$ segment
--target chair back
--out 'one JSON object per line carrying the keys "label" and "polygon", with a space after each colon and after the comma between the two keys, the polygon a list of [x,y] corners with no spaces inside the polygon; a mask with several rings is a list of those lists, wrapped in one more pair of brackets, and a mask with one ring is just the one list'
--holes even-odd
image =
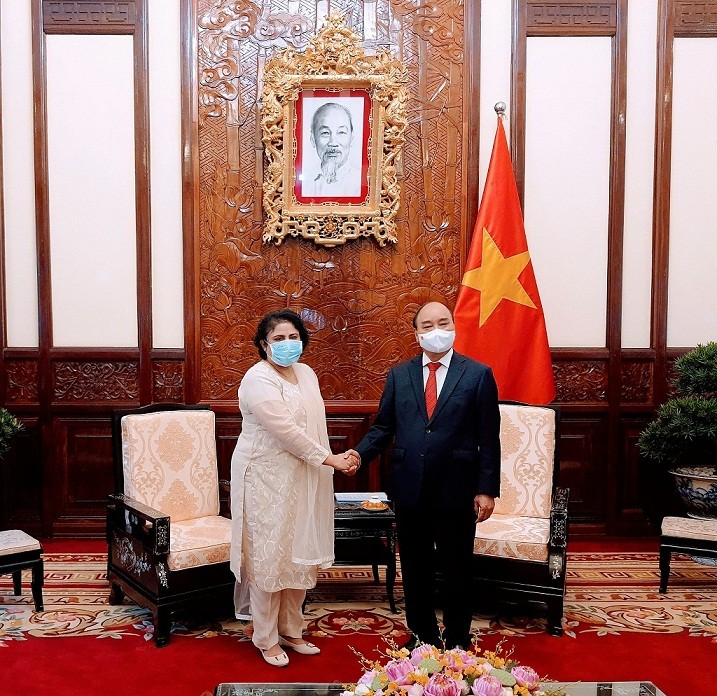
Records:
{"label": "chair back", "polygon": [[495,505],[494,514],[550,519],[556,448],[556,410],[552,407],[503,402],[499,404],[501,420],[500,429],[501,455],[501,491]]}
{"label": "chair back", "polygon": [[219,514],[219,495],[214,413],[210,410],[181,409],[125,414],[120,418],[122,471],[124,482],[124,494],[169,516],[173,523]]}

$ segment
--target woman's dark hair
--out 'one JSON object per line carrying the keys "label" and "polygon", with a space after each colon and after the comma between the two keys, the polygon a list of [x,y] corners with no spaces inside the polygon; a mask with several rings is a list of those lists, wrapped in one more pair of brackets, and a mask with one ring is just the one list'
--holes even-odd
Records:
{"label": "woman's dark hair", "polygon": [[262,359],[266,359],[267,355],[265,350],[261,344],[261,341],[267,341],[267,336],[279,323],[288,322],[292,324],[298,332],[304,349],[308,346],[310,338],[304,323],[298,314],[288,309],[287,309],[267,313],[259,323],[253,341]]}

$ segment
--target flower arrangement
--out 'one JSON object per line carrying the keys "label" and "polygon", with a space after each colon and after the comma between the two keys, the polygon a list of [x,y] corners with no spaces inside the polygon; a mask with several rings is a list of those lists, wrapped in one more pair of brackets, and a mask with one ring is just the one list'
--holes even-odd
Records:
{"label": "flower arrangement", "polygon": [[520,664],[512,658],[512,650],[505,652],[500,642],[494,651],[482,652],[474,643],[469,650],[457,649],[443,650],[427,644],[420,644],[410,652],[404,648],[398,649],[390,645],[385,652],[386,661],[372,661],[357,652],[365,672],[356,684],[344,687],[343,696],[561,696],[562,690],[549,691],[541,688],[540,678],[534,669]]}

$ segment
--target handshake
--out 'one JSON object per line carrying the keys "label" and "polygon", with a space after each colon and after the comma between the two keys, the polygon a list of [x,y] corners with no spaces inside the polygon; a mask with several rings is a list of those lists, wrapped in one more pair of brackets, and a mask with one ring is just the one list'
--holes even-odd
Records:
{"label": "handshake", "polygon": [[354,475],[358,470],[361,464],[361,459],[359,453],[351,449],[341,454],[331,454],[323,463],[349,476]]}

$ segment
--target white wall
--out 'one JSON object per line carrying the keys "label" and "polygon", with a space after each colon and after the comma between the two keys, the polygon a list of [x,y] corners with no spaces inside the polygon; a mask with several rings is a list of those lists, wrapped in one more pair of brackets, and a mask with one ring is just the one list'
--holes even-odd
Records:
{"label": "white wall", "polygon": [[39,343],[36,245],[35,226],[33,94],[31,40],[31,0],[13,0],[13,2],[0,2],[0,63],[2,70],[2,149],[4,228],[5,239],[4,258],[6,281],[7,344],[11,347],[37,347]]}
{"label": "white wall", "polygon": [[138,345],[136,272],[136,223],[134,119],[133,38],[128,36],[51,35],[46,38],[49,218],[52,287],[53,341],[55,346],[134,347]]}
{"label": "white wall", "polygon": [[717,339],[717,273],[714,265],[717,260],[717,87],[717,39],[690,38],[674,40],[672,157],[670,211],[670,248],[667,341],[668,347],[690,346]]}

